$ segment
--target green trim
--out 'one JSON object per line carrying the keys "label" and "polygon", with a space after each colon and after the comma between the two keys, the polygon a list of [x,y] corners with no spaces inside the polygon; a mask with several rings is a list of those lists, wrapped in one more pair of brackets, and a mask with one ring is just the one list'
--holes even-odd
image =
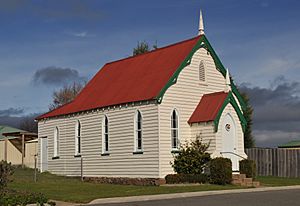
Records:
{"label": "green trim", "polygon": [[[223,76],[226,77],[226,70],[218,56],[211,45],[206,37],[204,35],[204,42],[207,47],[207,49],[211,54],[212,57],[214,61],[218,71],[220,71]],[[243,110],[246,108],[246,105],[241,95],[237,89],[232,79],[231,80],[231,87],[233,92],[239,101],[240,104]]]}
{"label": "green trim", "polygon": [[244,133],[246,128],[247,122],[240,109],[232,93],[233,92],[229,92],[229,93],[222,106],[220,110],[219,110],[217,115],[214,121],[215,131],[216,133],[218,130],[219,122],[222,114],[226,106],[230,103],[232,105],[236,112],[238,116]]}
{"label": "green trim", "polygon": [[[205,48],[211,55],[213,59],[217,69],[225,78],[226,74],[226,70],[216,53],[210,44],[207,38],[204,35],[200,37],[200,38],[189,54],[184,60],[179,67],[172,76],[168,82],[160,92],[156,98],[158,103],[161,103],[164,95],[168,88],[177,82],[178,77],[180,73],[185,67],[189,65],[194,54],[197,50],[201,48]],[[242,97],[236,87],[232,79],[231,80],[231,87],[233,92],[239,101],[240,104],[243,110],[247,107]]]}
{"label": "green trim", "polygon": [[202,36],[198,41],[189,54],[184,60],[179,67],[172,76],[169,80],[168,82],[160,92],[156,98],[159,104],[160,102],[161,104],[164,95],[168,88],[177,82],[177,79],[181,71],[187,66],[191,63],[191,60],[194,54],[199,48],[204,47],[204,44],[202,43],[204,40],[204,36]]}

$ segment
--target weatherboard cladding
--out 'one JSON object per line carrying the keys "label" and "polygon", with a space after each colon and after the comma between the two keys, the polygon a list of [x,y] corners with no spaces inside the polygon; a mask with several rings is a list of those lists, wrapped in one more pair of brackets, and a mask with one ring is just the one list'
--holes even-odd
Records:
{"label": "weatherboard cladding", "polygon": [[106,64],[93,78],[76,98],[72,102],[52,111],[40,116],[36,119],[41,119],[46,118],[99,108],[127,103],[131,102],[135,102],[155,99],[171,78],[181,64],[197,43],[201,36],[198,36],[191,39],[187,40],[171,45],[143,54],[127,58]]}

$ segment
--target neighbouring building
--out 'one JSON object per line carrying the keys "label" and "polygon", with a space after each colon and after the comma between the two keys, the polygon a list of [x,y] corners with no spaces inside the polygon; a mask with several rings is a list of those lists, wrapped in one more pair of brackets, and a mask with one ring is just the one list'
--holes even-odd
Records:
{"label": "neighbouring building", "polygon": [[[34,168],[35,166],[35,158],[37,154],[38,150],[38,143],[37,134],[31,133],[26,131],[11,127],[2,125],[0,125],[0,161],[4,160],[13,164],[14,165],[22,165],[22,164],[27,167]],[[23,159],[22,156],[22,135],[24,135],[24,140],[23,144],[24,146],[23,155]]]}
{"label": "neighbouring building", "polygon": [[295,140],[279,145],[278,148],[287,149],[300,149],[300,140]]}
{"label": "neighbouring building", "polygon": [[206,143],[210,142],[209,151],[213,157],[221,156],[231,158],[233,165],[233,171],[239,171],[238,161],[243,157],[247,157],[244,151],[244,130],[246,126],[246,121],[242,112],[245,105],[228,72],[221,62],[204,33],[202,15],[200,15],[199,33],[196,37],[157,49],[153,51],[119,60],[105,64],[73,101],[65,105],[38,117],[38,125],[40,170],[68,176],[80,176],[82,163],[83,177],[164,178],[167,174],[174,173],[170,164],[181,143],[194,139],[198,136]]}

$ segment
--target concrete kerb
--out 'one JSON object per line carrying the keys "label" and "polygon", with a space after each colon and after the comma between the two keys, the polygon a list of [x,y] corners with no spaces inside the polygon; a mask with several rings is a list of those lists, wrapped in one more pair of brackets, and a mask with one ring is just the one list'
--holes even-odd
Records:
{"label": "concrete kerb", "polygon": [[242,193],[257,192],[272,191],[285,190],[300,189],[300,185],[295,185],[297,186],[291,186],[269,187],[252,188],[246,189],[239,189],[210,191],[192,192],[182,193],[162,194],[156,195],[134,196],[127,197],[107,198],[97,199],[92,201],[86,205],[104,204],[115,203],[137,202],[145,201],[169,199],[182,198],[192,197],[203,196],[215,195],[228,194]]}

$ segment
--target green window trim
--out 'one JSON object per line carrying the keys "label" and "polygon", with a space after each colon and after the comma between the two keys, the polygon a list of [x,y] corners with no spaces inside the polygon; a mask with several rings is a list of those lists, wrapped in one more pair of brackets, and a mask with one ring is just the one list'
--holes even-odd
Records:
{"label": "green window trim", "polygon": [[[168,82],[160,92],[156,98],[158,103],[160,104],[167,89],[177,82],[178,77],[181,71],[187,66],[191,63],[191,60],[194,54],[197,50],[201,48],[205,48],[211,55],[213,59],[216,66],[216,68],[225,78],[226,74],[226,70],[216,53],[210,44],[206,36],[202,35],[192,50],[189,54],[181,64],[172,76]],[[231,80],[231,85],[232,91],[235,95],[237,98],[243,110],[247,107],[243,99],[235,85],[232,79]]]}
{"label": "green window trim", "polygon": [[244,133],[246,128],[247,122],[240,109],[237,102],[236,101],[232,93],[233,92],[229,92],[227,98],[225,100],[214,121],[215,131],[216,133],[218,130],[219,122],[222,114],[224,110],[228,104],[231,104],[235,110],[239,118],[243,131]]}

